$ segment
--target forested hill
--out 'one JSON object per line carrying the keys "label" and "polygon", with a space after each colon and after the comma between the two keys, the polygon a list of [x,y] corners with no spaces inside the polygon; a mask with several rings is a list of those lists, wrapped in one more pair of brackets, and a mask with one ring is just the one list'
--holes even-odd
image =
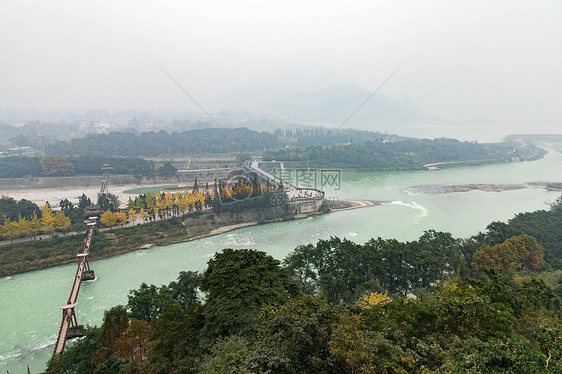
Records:
{"label": "forested hill", "polygon": [[154,175],[156,171],[154,162],[138,157],[113,157],[91,156],[66,157],[56,156],[36,157],[16,156],[3,158],[0,164],[0,178],[16,178],[50,176],[99,175],[102,167],[106,162],[112,165],[114,174],[131,174],[141,176],[150,177]]}
{"label": "forested hill", "polygon": [[317,146],[329,147],[344,143],[349,143],[371,141],[387,139],[398,140],[407,139],[393,134],[385,134],[377,132],[353,129],[341,129],[341,130],[323,127],[304,127],[306,128],[286,129],[276,129],[273,134],[277,136],[282,145],[287,145],[300,147]]}
{"label": "forested hill", "polygon": [[461,165],[470,161],[482,163],[517,161],[535,159],[543,156],[547,152],[533,145],[513,141],[498,143],[482,144],[475,142],[461,142],[454,139],[441,138],[437,139],[403,139],[399,141],[385,141],[381,139],[350,144],[342,144],[329,148],[318,146],[310,146],[305,149],[297,148],[288,148],[276,151],[269,151],[264,153],[264,160],[289,161],[306,161],[309,167],[331,167],[346,168],[364,171],[410,170],[418,169],[427,164],[438,163],[454,163]]}
{"label": "forested hill", "polygon": [[75,156],[82,155],[138,157],[152,157],[160,155],[166,155],[187,154],[192,155],[222,153],[238,153],[274,149],[279,146],[277,137],[269,133],[252,131],[246,128],[227,129],[215,128],[206,128],[175,133],[169,133],[163,130],[157,132],[145,132],[138,135],[127,133],[115,132],[108,134],[91,134],[83,138],[73,139],[69,142],[56,142],[45,147],[45,153],[49,155]]}

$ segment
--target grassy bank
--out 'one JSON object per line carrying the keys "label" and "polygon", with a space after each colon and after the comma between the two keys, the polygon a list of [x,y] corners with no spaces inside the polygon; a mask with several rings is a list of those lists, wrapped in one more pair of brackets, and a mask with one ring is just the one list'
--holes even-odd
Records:
{"label": "grassy bank", "polygon": [[[96,233],[90,248],[90,260],[101,259],[140,249],[186,241],[208,235],[218,228],[250,222],[263,223],[295,218],[290,216],[285,216],[282,207],[272,207],[274,208],[250,210],[238,213],[226,212],[218,214],[208,212],[191,214],[184,217],[175,217],[160,221],[148,223],[131,227],[121,228]],[[32,241],[0,247],[0,277],[8,276],[29,271],[37,270],[77,261],[77,253],[81,252],[84,244],[84,235],[71,236]]]}

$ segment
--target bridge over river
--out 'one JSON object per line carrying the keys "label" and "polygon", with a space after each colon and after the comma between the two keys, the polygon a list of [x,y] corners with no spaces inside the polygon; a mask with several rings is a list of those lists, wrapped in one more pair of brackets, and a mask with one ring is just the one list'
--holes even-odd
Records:
{"label": "bridge over river", "polygon": [[288,204],[314,200],[317,201],[322,201],[325,195],[323,191],[313,188],[300,188],[277,176],[270,174],[259,167],[260,161],[256,160],[247,161],[244,166],[244,170],[249,173],[256,173],[262,181],[266,181],[270,183],[270,185],[282,187],[285,192]]}
{"label": "bridge over river", "polygon": [[75,308],[80,287],[82,281],[93,280],[95,279],[94,271],[90,269],[88,261],[89,248],[92,241],[95,226],[97,222],[99,212],[95,211],[87,216],[86,222],[89,228],[87,232],[84,246],[82,252],[78,254],[78,265],[76,273],[69,297],[66,304],[61,306],[62,312],[62,319],[57,339],[53,353],[53,355],[60,354],[63,352],[65,345],[67,339],[82,336],[83,332],[83,325],[78,325],[75,312]]}
{"label": "bridge over river", "polygon": [[[76,273],[69,297],[66,304],[61,306],[62,312],[62,319],[53,355],[62,354],[67,339],[82,336],[83,332],[83,325],[79,325],[76,316],[75,311],[78,295],[82,281],[93,280],[95,277],[93,270],[90,269],[88,261],[89,248],[93,238],[94,230],[99,217],[99,212],[95,210],[86,215],[86,222],[89,227],[87,232],[84,246],[82,252],[77,255],[79,260]],[[269,182],[272,186],[282,187],[285,194],[286,202],[289,206],[293,206],[296,213],[304,212],[306,206],[309,209],[318,209],[324,198],[324,192],[320,190],[311,188],[299,188],[286,181],[263,170],[259,166],[259,161],[248,161],[243,168],[246,173],[257,175],[261,181]],[[107,177],[105,177],[102,186],[102,193],[107,189]]]}

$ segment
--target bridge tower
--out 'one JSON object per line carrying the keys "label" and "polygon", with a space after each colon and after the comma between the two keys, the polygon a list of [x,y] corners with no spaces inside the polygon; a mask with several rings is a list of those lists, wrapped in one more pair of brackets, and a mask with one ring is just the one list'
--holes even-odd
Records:
{"label": "bridge tower", "polygon": [[[84,223],[90,228],[88,229],[94,230],[99,218],[100,213],[99,209],[97,205],[91,205],[86,207],[84,211]],[[84,269],[82,277],[82,281],[94,280],[95,278],[94,270],[90,269],[88,260],[88,256],[89,250],[78,254],[77,255],[84,264]]]}
{"label": "bridge tower", "polygon": [[101,168],[103,172],[103,177],[101,181],[101,188],[99,194],[98,192],[98,197],[104,194],[108,194],[108,187],[107,189],[109,177],[111,173],[111,172],[114,168],[109,163],[105,163]]}

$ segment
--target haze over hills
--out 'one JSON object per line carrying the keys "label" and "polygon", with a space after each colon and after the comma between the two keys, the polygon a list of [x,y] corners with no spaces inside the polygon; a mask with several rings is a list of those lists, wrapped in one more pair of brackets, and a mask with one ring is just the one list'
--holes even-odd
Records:
{"label": "haze over hills", "polygon": [[[323,125],[334,127],[341,125],[349,116],[353,114],[347,125],[372,129],[373,125],[413,125],[434,124],[442,122],[438,116],[429,114],[420,108],[412,99],[406,98],[398,100],[381,94],[375,94],[359,109],[362,104],[371,96],[372,92],[351,84],[341,84],[307,91],[304,87],[325,87],[318,83],[309,85],[297,84],[293,80],[282,84],[248,86],[226,92],[213,98],[195,98],[222,126],[235,127],[245,124],[233,119],[251,122],[250,126],[260,124],[252,122],[262,122],[265,127],[272,127],[265,123],[272,120],[277,123],[291,125]],[[98,120],[125,123],[135,117],[148,121],[168,120],[174,118],[205,121],[209,119],[200,108],[192,108],[186,105],[186,111],[143,111],[123,110],[119,111],[91,110],[75,112],[55,111],[47,113],[3,113],[0,118],[8,123],[19,121],[25,123],[26,116],[32,120],[55,121]],[[190,99],[186,98],[189,104],[193,104]]]}
{"label": "haze over hills", "polygon": [[340,84],[329,88],[312,91],[306,91],[290,94],[260,106],[260,111],[282,116],[289,122],[306,124],[339,126],[350,116],[357,111],[349,121],[348,125],[359,127],[378,125],[415,125],[440,123],[439,118],[424,111],[411,99],[407,98],[397,100],[381,94],[376,94],[372,97],[358,110],[361,105],[371,96],[372,91],[366,90],[351,84]]}
{"label": "haze over hills", "polygon": [[116,126],[119,130],[136,131],[156,131],[163,129],[170,131],[183,131],[196,128],[216,127],[231,128],[245,127],[258,131],[273,132],[276,128],[294,129],[312,126],[339,127],[353,129],[395,134],[408,137],[429,138],[446,137],[472,141],[495,142],[510,134],[517,133],[560,133],[557,124],[534,123],[532,127],[519,123],[490,121],[483,118],[451,118],[439,112],[429,113],[411,98],[397,99],[378,93],[370,97],[373,92],[351,84],[335,84],[319,76],[313,79],[286,77],[285,82],[271,81],[223,91],[221,95],[209,97],[195,95],[194,99],[212,116],[213,120],[189,98],[185,97],[185,108],[181,110],[110,110],[85,108],[81,110],[35,111],[7,111],[0,113],[0,125],[21,125],[34,121],[75,123],[103,121]]}

